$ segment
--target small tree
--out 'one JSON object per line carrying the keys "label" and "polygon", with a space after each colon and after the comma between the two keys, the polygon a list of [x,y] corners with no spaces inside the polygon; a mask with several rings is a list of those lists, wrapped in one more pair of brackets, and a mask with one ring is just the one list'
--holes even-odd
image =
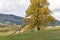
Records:
{"label": "small tree", "polygon": [[20,35],[20,33],[21,27],[19,25],[15,25],[15,23],[12,28],[13,32],[14,31],[11,35],[16,34],[14,33],[19,32]]}
{"label": "small tree", "polygon": [[26,12],[26,15],[24,19],[28,24],[26,25],[28,25],[28,29],[31,29],[37,27],[37,30],[40,30],[41,27],[44,28],[48,25],[45,24],[49,23],[53,25],[55,22],[55,18],[50,15],[51,13],[50,9],[48,8],[49,4],[47,1],[48,0],[30,0],[30,4],[31,3],[28,8]]}

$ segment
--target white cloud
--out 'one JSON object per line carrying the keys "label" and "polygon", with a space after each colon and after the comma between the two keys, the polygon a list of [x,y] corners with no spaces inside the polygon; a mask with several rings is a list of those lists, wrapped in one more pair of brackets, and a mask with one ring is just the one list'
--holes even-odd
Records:
{"label": "white cloud", "polygon": [[50,4],[49,8],[51,9],[53,13],[52,16],[54,16],[56,20],[59,20],[60,22],[60,0],[49,0]]}
{"label": "white cloud", "polygon": [[50,4],[49,6],[51,10],[56,10],[54,9],[60,8],[60,0],[48,0]]}
{"label": "white cloud", "polygon": [[[12,14],[24,17],[25,16],[25,12],[29,5],[29,0],[0,0],[0,12],[1,12],[5,14]],[[58,20],[60,20],[60,0],[48,0],[50,4],[49,8],[52,10],[53,14],[54,17]]]}
{"label": "white cloud", "polygon": [[[20,0],[0,0],[0,12],[4,13],[5,14],[12,14],[20,16],[25,16],[25,11],[27,8],[29,4],[29,1],[28,0],[24,1]],[[3,5],[2,6],[2,4],[3,4]]]}
{"label": "white cloud", "polygon": [[55,19],[60,21],[60,11],[54,11],[52,15],[54,18],[55,16]]}

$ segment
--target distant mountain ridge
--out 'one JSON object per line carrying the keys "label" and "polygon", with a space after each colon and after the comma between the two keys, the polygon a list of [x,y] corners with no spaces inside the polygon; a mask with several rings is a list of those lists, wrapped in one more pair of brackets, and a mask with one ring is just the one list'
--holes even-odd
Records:
{"label": "distant mountain ridge", "polygon": [[56,21],[55,25],[58,26],[60,26],[60,21],[56,20]]}
{"label": "distant mountain ridge", "polygon": [[21,22],[19,21],[21,21],[23,17],[20,17],[15,15],[9,14],[11,15],[5,14],[0,14],[0,23],[4,23],[11,24],[16,24],[21,25]]}
{"label": "distant mountain ridge", "polygon": [[[13,24],[21,25],[21,22],[20,22],[23,18],[24,17],[15,16],[17,15],[7,14],[1,14],[0,12],[0,23],[2,23]],[[58,26],[60,26],[60,21],[56,20],[56,21],[55,25]]]}

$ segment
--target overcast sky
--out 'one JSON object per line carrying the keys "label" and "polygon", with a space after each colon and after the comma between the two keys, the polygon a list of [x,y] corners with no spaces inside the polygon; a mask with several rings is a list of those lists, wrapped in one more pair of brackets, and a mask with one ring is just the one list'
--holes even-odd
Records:
{"label": "overcast sky", "polygon": [[[0,0],[0,13],[7,14],[14,14],[15,15],[24,17],[25,15],[25,9],[26,11],[29,5],[29,0]],[[49,8],[52,10],[53,14],[52,15],[58,20],[60,20],[60,0],[48,0],[50,4]]]}

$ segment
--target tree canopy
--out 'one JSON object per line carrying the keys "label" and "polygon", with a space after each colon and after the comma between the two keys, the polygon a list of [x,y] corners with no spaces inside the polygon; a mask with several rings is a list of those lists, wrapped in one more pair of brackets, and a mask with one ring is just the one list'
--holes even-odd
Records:
{"label": "tree canopy", "polygon": [[49,2],[46,0],[30,0],[30,4],[31,3],[26,11],[26,15],[24,19],[24,21],[25,21],[29,24],[27,24],[29,29],[31,29],[37,27],[38,31],[39,29],[40,28],[45,28],[49,22],[51,25],[54,25],[55,21],[55,18],[52,16],[51,15],[52,12],[51,11],[48,6],[49,6]]}

